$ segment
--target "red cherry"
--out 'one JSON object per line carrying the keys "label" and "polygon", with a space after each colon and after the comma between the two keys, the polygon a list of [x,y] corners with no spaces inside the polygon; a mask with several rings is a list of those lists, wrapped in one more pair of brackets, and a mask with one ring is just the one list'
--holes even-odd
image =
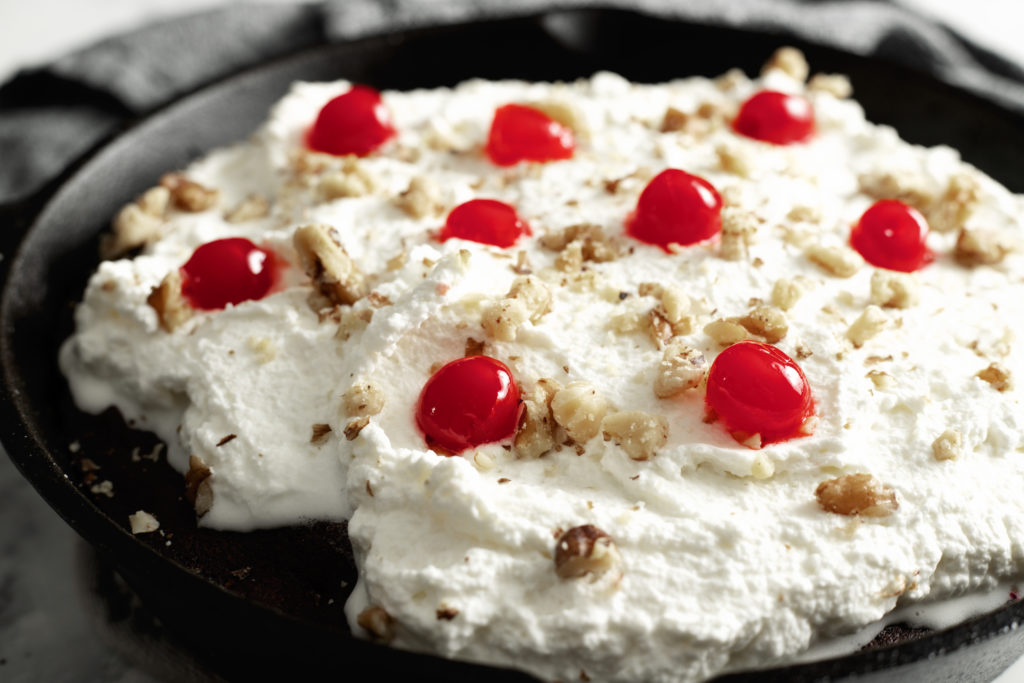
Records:
{"label": "red cherry", "polygon": [[518,217],[514,207],[496,200],[486,199],[473,199],[456,207],[449,213],[439,238],[443,241],[453,238],[463,239],[505,248],[513,245],[521,235],[530,235],[529,226]]}
{"label": "red cherry", "polygon": [[667,169],[651,180],[641,194],[636,209],[627,220],[627,232],[638,240],[659,246],[668,251],[668,246],[673,243],[688,245],[709,239],[720,233],[722,200],[716,189],[704,179],[677,169]]}
{"label": "red cherry", "polygon": [[390,120],[390,114],[383,103],[379,92],[366,86],[355,85],[348,91],[330,101],[321,109],[308,137],[308,146],[313,150],[339,156],[351,154],[364,156],[375,150],[397,133]]}
{"label": "red cherry", "polygon": [[773,144],[784,145],[806,141],[814,134],[815,126],[814,111],[809,101],[801,96],[766,90],[756,93],[744,102],[733,124],[734,131],[742,135]]}
{"label": "red cherry", "polygon": [[493,163],[503,166],[509,166],[521,161],[542,162],[572,158],[575,144],[572,130],[551,118],[539,110],[519,104],[508,104],[497,108],[490,130],[486,147],[486,152]]}
{"label": "red cherry", "polygon": [[513,435],[517,427],[520,413],[520,394],[511,372],[501,361],[485,356],[471,356],[452,361],[441,368],[426,382],[420,395],[417,411],[417,424],[425,435],[428,445],[456,454],[468,448],[505,439]]}
{"label": "red cherry", "polygon": [[219,310],[230,304],[237,304],[243,301],[261,299],[268,293],[274,282],[274,256],[272,252],[261,249],[245,238],[225,238],[206,243],[197,248],[189,259],[181,268],[182,292],[194,308],[205,310]]}
{"label": "red cherry", "polygon": [[852,230],[850,240],[852,246],[870,263],[878,267],[905,272],[911,272],[921,269],[935,258],[925,243],[929,229],[925,218],[914,208],[897,200],[880,200],[867,209]]}
{"label": "red cherry", "polygon": [[706,404],[734,435],[742,439],[755,434],[760,434],[762,444],[777,442],[801,435],[800,427],[815,411],[808,383],[803,371],[788,355],[771,345],[753,341],[744,341],[735,344],[722,351],[711,365],[707,380]]}

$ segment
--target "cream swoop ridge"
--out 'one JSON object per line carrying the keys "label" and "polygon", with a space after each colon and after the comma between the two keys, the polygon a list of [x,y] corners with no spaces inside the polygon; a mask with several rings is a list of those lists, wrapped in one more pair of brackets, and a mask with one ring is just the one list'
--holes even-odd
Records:
{"label": "cream swoop ridge", "polygon": [[231,531],[347,518],[361,581],[345,609],[354,633],[413,650],[524,669],[547,680],[688,681],[791,659],[815,643],[877,621],[897,606],[945,599],[1017,579],[1024,573],[1024,422],[1018,380],[1023,377],[1024,261],[1018,251],[1024,202],[946,148],[907,145],[891,128],[868,123],[843,76],[809,74],[800,53],[782,48],[755,80],[738,73],[639,86],[609,72],[571,83],[467,82],[453,88],[379,93],[347,82],[295,84],[251,141],[216,151],[143,195],[118,215],[59,360],[80,408],[94,413],[110,406],[162,438],[204,525]]}

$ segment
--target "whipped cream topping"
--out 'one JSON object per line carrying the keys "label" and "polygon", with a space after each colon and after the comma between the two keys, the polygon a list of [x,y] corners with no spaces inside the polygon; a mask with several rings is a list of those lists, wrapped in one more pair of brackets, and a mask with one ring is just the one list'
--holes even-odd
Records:
{"label": "whipped cream topping", "polygon": [[[845,246],[851,226],[872,202],[859,177],[881,173],[914,178],[940,197],[953,177],[969,178],[980,196],[967,224],[1019,238],[1024,201],[960,160],[955,150],[907,145],[890,128],[870,124],[857,104],[817,89],[805,92],[815,108],[818,134],[806,145],[776,146],[741,137],[720,121],[698,132],[660,130],[667,109],[695,113],[704,105],[726,117],[761,87],[804,93],[804,85],[776,69],[757,80],[685,79],[655,86],[633,84],[608,72],[570,84],[471,81],[452,89],[383,93],[399,136],[380,151],[355,163],[366,181],[356,197],[326,198],[319,178],[330,172],[353,173],[342,159],[296,161],[308,129],[322,105],[350,84],[296,84],[251,142],[215,152],[186,171],[188,178],[221,191],[220,206],[207,212],[173,213],[138,257],[104,262],[90,281],[60,361],[79,407],[93,412],[112,406],[168,442],[170,464],[185,472],[191,454],[211,468],[212,505],[201,524],[241,530],[318,519],[347,519],[361,580],[346,609],[355,633],[364,606],[383,607],[393,620],[395,646],[523,669],[549,679],[686,681],[790,659],[816,642],[863,627],[898,607],[993,587],[1024,572],[1023,424],[1019,389],[1000,390],[977,375],[995,361],[1014,378],[1024,377],[1024,361],[1013,345],[1024,324],[1024,259],[1014,252],[995,265],[964,267],[953,258],[958,233],[933,231],[927,238],[937,260],[911,277],[920,293],[913,306],[881,309],[880,331],[855,347],[847,331],[871,303],[873,267],[855,261],[853,275],[840,278],[807,256],[811,248]],[[665,399],[652,391],[662,353],[647,332],[621,323],[644,318],[659,302],[644,282],[674,288],[689,297],[690,330],[679,337],[711,361],[722,348],[704,327],[771,301],[776,282],[801,276],[805,292],[787,311],[788,330],[777,346],[797,360],[809,380],[818,416],[812,435],[756,449],[739,444],[718,422],[707,423],[701,387]],[[649,461],[638,461],[602,435],[533,459],[519,458],[505,441],[446,457],[428,449],[414,419],[417,395],[434,368],[465,353],[467,341],[486,342],[485,352],[506,363],[525,390],[545,379],[593,384],[613,409],[662,415],[669,425],[667,441]],[[704,177],[759,225],[743,259],[726,260],[717,241],[666,252],[626,237],[623,225],[648,179],[669,166]],[[265,298],[194,315],[182,328],[166,333],[146,298],[204,241],[240,235],[277,252],[289,264],[276,291]],[[572,160],[497,168],[480,152],[495,108],[509,102],[553,104],[571,113],[579,145]],[[375,293],[332,317],[319,316],[306,302],[312,290],[290,242],[297,225],[329,223]],[[460,240],[436,241],[446,210],[472,198],[493,198],[513,204],[534,233],[507,250]],[[518,252],[554,296],[549,313],[520,327],[513,342],[490,338],[480,325],[484,310],[505,295],[521,271]],[[595,580],[559,578],[553,564],[555,540],[563,530],[590,523],[611,535],[622,558],[615,571]],[[825,513],[814,497],[820,482],[862,471],[894,489],[899,509],[883,519]],[[568,270],[540,238],[583,222],[597,226],[620,245],[618,259]],[[356,385],[369,385],[383,395],[383,408],[349,439],[343,395]],[[417,177],[436,185],[439,212],[411,216],[396,201]],[[224,211],[253,192],[273,200],[269,216],[239,223],[225,221]],[[958,457],[939,460],[932,444],[949,429],[960,433]],[[311,440],[314,424],[331,425],[328,439]]]}

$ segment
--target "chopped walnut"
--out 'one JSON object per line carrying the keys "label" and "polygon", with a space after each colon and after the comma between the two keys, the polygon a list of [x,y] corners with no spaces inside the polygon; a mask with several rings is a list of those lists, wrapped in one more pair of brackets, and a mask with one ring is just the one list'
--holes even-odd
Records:
{"label": "chopped walnut", "polygon": [[317,189],[326,200],[365,196],[373,193],[377,186],[377,181],[364,165],[359,158],[354,155],[347,155],[341,159],[342,165],[340,169],[326,173],[321,179]]}
{"label": "chopped walnut", "polygon": [[556,542],[554,562],[556,574],[563,579],[580,578],[589,575],[597,577],[614,568],[620,561],[619,553],[612,539],[607,533],[592,525],[588,524],[571,528],[560,536]]}
{"label": "chopped walnut", "polygon": [[161,218],[165,216],[170,205],[171,197],[171,192],[166,187],[160,186],[156,186],[145,191],[141,196],[136,199],[136,205],[146,214],[154,217]]}
{"label": "chopped walnut", "polygon": [[732,68],[714,79],[715,86],[720,90],[725,91],[731,91],[744,84],[749,83],[750,80],[742,70],[737,68]]}
{"label": "chopped walnut", "polygon": [[957,459],[963,455],[963,441],[961,432],[954,429],[947,429],[933,442],[932,447],[934,456],[936,460],[946,460]]}
{"label": "chopped walnut", "polygon": [[660,398],[666,398],[680,394],[684,391],[698,386],[702,381],[707,370],[707,365],[704,356],[699,351],[684,344],[679,340],[671,341],[665,348],[654,383],[654,394]]}
{"label": "chopped walnut", "polygon": [[848,516],[883,517],[889,516],[899,508],[894,489],[867,473],[856,473],[825,481],[818,486],[815,493],[819,505],[825,511]]}
{"label": "chopped walnut", "polygon": [[772,306],[759,306],[746,315],[735,320],[750,333],[764,338],[766,342],[773,344],[784,338],[788,331],[788,322],[782,310]]}
{"label": "chopped walnut", "polygon": [[749,246],[754,242],[759,223],[758,219],[751,213],[732,206],[726,206],[721,212],[722,224],[722,232],[720,254],[723,259],[736,261],[746,258]]}
{"label": "chopped walnut", "polygon": [[624,450],[632,460],[647,461],[657,455],[658,450],[667,443],[669,428],[667,421],[663,416],[649,414],[637,411],[622,411],[609,414],[604,418],[601,427],[605,440],[612,440]]}
{"label": "chopped walnut", "polygon": [[976,376],[989,384],[995,389],[1000,392],[1004,392],[1012,388],[1012,385],[1009,371],[997,363],[991,363],[988,367],[978,372]]}
{"label": "chopped walnut", "polygon": [[334,228],[323,224],[312,224],[300,227],[294,232],[293,243],[306,274],[312,279],[315,289],[324,297],[334,304],[350,305],[366,294],[366,286],[362,275],[337,238]]}
{"label": "chopped walnut", "polygon": [[156,311],[161,328],[168,332],[172,332],[188,320],[193,315],[193,309],[181,292],[182,282],[179,270],[175,269],[171,271],[165,276],[160,285],[154,288],[147,298],[147,304]]}
{"label": "chopped walnut", "polygon": [[251,194],[235,207],[226,213],[225,218],[226,221],[234,224],[264,218],[270,214],[270,203],[264,196],[257,194]]}
{"label": "chopped walnut", "polygon": [[321,423],[312,424],[312,433],[310,443],[319,445],[325,442],[333,430],[329,424]]}
{"label": "chopped walnut", "polygon": [[171,203],[175,208],[189,212],[200,212],[213,208],[219,200],[219,192],[214,189],[210,189],[186,178],[182,173],[170,173],[161,178],[160,185],[169,190]]}
{"label": "chopped walnut", "polygon": [[870,297],[871,303],[882,307],[901,308],[907,308],[916,304],[919,299],[919,285],[913,274],[907,273],[902,273],[879,269],[872,273],[870,285],[871,290]]}
{"label": "chopped walnut", "polygon": [[1010,245],[997,233],[992,231],[968,229],[961,229],[955,247],[954,256],[958,263],[964,266],[970,267],[982,265],[994,265],[1000,263],[1011,251]]}
{"label": "chopped walnut", "polygon": [[773,70],[782,71],[797,81],[803,82],[807,79],[809,72],[809,66],[804,55],[799,49],[789,46],[783,46],[776,50],[761,69],[762,76]]}
{"label": "chopped walnut", "polygon": [[420,219],[438,215],[445,209],[441,199],[441,191],[436,182],[424,176],[415,176],[410,182],[407,188],[394,200],[397,207],[413,218]]}
{"label": "chopped walnut", "polygon": [[544,248],[553,251],[563,251],[575,244],[582,261],[597,262],[606,262],[614,260],[618,255],[618,250],[614,242],[607,236],[599,225],[588,223],[582,223],[569,226],[561,230],[550,232],[542,236],[539,241]]}
{"label": "chopped walnut", "polygon": [[523,395],[523,412],[514,439],[513,448],[518,458],[527,459],[537,458],[548,452],[558,444],[556,437],[556,422],[551,409],[552,398],[561,387],[555,380],[541,379],[532,391]]}
{"label": "chopped walnut", "polygon": [[390,615],[384,608],[377,606],[372,606],[363,610],[357,617],[357,621],[358,625],[367,631],[375,638],[383,642],[389,642],[395,637],[395,624],[393,619]]}
{"label": "chopped walnut", "polygon": [[648,333],[651,339],[658,348],[662,348],[666,342],[673,337],[674,333],[672,325],[660,309],[653,309],[648,312]]}
{"label": "chopped walnut", "polygon": [[750,335],[747,329],[737,321],[719,319],[708,323],[704,328],[704,332],[714,341],[722,347],[726,347],[739,342],[749,339]]}
{"label": "chopped walnut", "polygon": [[815,92],[823,92],[828,93],[839,99],[849,98],[853,93],[853,87],[848,77],[841,74],[831,74],[817,73],[812,76],[809,81],[807,87],[809,91]]}
{"label": "chopped walnut", "polygon": [[103,236],[100,247],[101,256],[106,259],[116,258],[131,250],[136,249],[157,239],[163,222],[162,218],[152,215],[133,203],[125,206],[119,211],[112,224],[112,232]]}
{"label": "chopped walnut", "polygon": [[385,401],[383,392],[369,383],[359,383],[351,386],[342,396],[342,405],[346,414],[351,417],[361,417],[379,414],[383,408]]}
{"label": "chopped walnut", "polygon": [[745,178],[751,177],[754,169],[754,159],[750,150],[735,142],[717,144],[715,150],[721,169],[726,172]]}
{"label": "chopped walnut", "polygon": [[189,459],[189,468],[185,475],[186,490],[185,495],[187,500],[192,503],[197,515],[201,517],[207,513],[212,506],[213,494],[209,479],[212,475],[211,469],[197,456],[191,455]]}
{"label": "chopped walnut", "polygon": [[660,132],[674,132],[686,129],[690,117],[685,113],[674,107],[670,106],[666,109],[659,127]]}
{"label": "chopped walnut", "polygon": [[528,321],[536,324],[549,312],[552,299],[551,291],[537,277],[525,276],[515,280],[504,298],[494,302],[484,309],[481,321],[484,331],[493,338],[504,341],[515,341],[519,328]]}
{"label": "chopped walnut", "polygon": [[793,221],[814,223],[819,222],[822,218],[820,209],[812,206],[798,204],[793,206],[787,214],[787,218]]}
{"label": "chopped walnut", "polygon": [[158,530],[160,526],[159,521],[151,514],[143,510],[139,510],[129,516],[129,522],[132,535],[154,532]]}
{"label": "chopped walnut", "polygon": [[831,274],[843,278],[848,278],[855,274],[864,263],[863,258],[850,248],[843,246],[833,246],[813,245],[807,249],[806,254],[809,259]]}
{"label": "chopped walnut", "polygon": [[929,206],[921,208],[926,214],[929,227],[937,232],[952,232],[964,229],[965,224],[972,214],[980,201],[980,186],[975,178],[965,173],[956,173],[950,177],[946,188],[942,196]]}
{"label": "chopped walnut", "polygon": [[784,311],[792,309],[803,295],[810,288],[810,283],[808,279],[802,276],[797,276],[793,278],[780,278],[773,287],[771,298],[772,304]]}
{"label": "chopped walnut", "polygon": [[641,331],[648,323],[647,317],[635,312],[626,312],[615,315],[609,319],[608,325],[610,329],[623,334]]}
{"label": "chopped walnut", "polygon": [[907,172],[897,174],[887,171],[878,171],[859,175],[858,180],[861,191],[873,199],[896,199],[912,206],[921,211],[925,211],[932,206],[936,199],[935,193],[928,180],[919,173]]}
{"label": "chopped walnut", "polygon": [[866,375],[872,382],[876,388],[883,391],[892,388],[895,384],[895,382],[891,375],[883,371],[877,370],[871,370]]}
{"label": "chopped walnut", "polygon": [[550,401],[552,415],[557,424],[565,430],[570,439],[577,443],[585,443],[598,434],[608,409],[608,404],[592,385],[584,382],[574,382],[556,392]]}
{"label": "chopped walnut", "polygon": [[846,335],[849,340],[858,348],[881,332],[890,320],[877,305],[869,305],[848,329]]}
{"label": "chopped walnut", "polygon": [[362,417],[351,420],[346,426],[344,430],[344,435],[347,441],[353,441],[369,423],[369,417]]}

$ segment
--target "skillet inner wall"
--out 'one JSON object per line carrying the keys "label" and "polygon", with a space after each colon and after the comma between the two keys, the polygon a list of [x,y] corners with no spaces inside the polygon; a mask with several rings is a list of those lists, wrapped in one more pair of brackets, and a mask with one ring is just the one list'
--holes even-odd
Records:
{"label": "skillet inner wall", "polygon": [[[655,82],[688,75],[714,76],[736,65],[753,74],[777,45],[790,42],[804,49],[815,71],[847,73],[870,120],[895,126],[905,139],[922,144],[948,144],[959,149],[964,157],[1016,191],[1024,191],[1024,173],[1013,153],[1024,148],[1024,128],[1014,116],[910,72],[779,37],[663,21],[628,12],[584,10],[472,26],[433,29],[312,50],[229,80],[165,110],[123,135],[89,162],[55,197],[24,241],[22,251],[10,268],[2,319],[7,352],[2,359],[33,436],[73,479],[80,477],[66,446],[80,436],[81,428],[55,361],[59,344],[70,332],[70,312],[96,262],[96,238],[119,208],[167,172],[181,167],[210,148],[244,139],[264,120],[269,108],[294,80],[328,80],[342,77],[384,88],[435,87],[474,77],[543,80],[570,79],[608,68],[636,81]],[[165,470],[159,476],[165,491],[120,487],[114,501],[99,501],[119,526],[127,524],[124,510],[152,509],[154,496],[180,496],[180,476]],[[208,553],[243,553],[244,536],[196,532],[192,524],[195,561]],[[306,610],[271,594],[257,597],[312,620],[343,622],[339,611]],[[93,423],[98,441],[115,444],[117,424]]]}

